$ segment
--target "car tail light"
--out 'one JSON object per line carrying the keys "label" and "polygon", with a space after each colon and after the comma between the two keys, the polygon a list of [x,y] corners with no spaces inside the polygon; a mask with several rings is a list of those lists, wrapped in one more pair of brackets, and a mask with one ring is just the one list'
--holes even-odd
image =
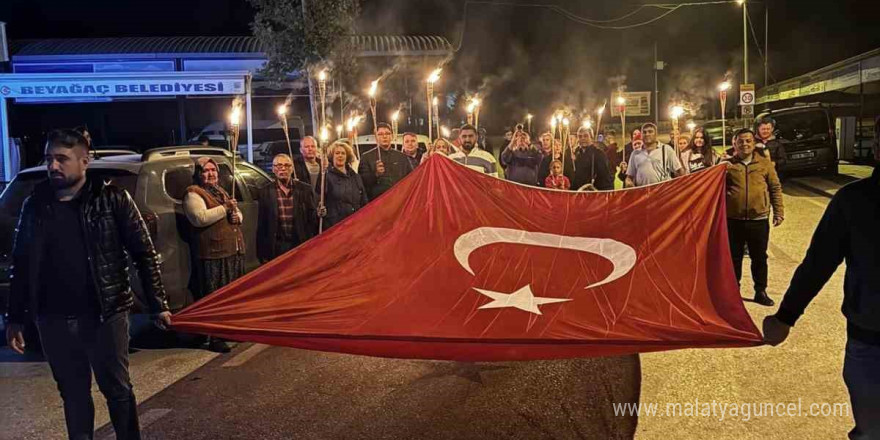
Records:
{"label": "car tail light", "polygon": [[158,231],[158,217],[155,213],[148,211],[142,212],[142,217],[146,224],[150,236],[154,243],[156,242]]}

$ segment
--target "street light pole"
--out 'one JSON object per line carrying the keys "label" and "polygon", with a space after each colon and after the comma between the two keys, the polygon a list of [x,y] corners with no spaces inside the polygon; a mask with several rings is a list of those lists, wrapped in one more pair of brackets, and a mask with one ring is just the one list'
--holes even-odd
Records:
{"label": "street light pole", "polygon": [[748,53],[747,32],[748,26],[747,22],[748,18],[747,5],[747,1],[743,0],[742,4],[743,10],[743,40],[744,70],[743,83],[747,85],[749,80],[748,71]]}

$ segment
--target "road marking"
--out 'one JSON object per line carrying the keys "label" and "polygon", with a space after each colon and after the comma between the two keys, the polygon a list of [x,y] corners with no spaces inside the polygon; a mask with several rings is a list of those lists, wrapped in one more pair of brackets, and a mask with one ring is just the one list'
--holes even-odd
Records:
{"label": "road marking", "polygon": [[261,352],[269,348],[269,345],[261,344],[255,344],[250,347],[237,355],[222,365],[222,367],[237,367],[242,365]]}
{"label": "road marking", "polygon": [[[142,432],[150,425],[171,412],[171,409],[165,408],[161,408],[157,409],[151,409],[138,416],[140,427]],[[100,440],[116,440],[115,432],[111,429],[110,433],[102,437]]]}

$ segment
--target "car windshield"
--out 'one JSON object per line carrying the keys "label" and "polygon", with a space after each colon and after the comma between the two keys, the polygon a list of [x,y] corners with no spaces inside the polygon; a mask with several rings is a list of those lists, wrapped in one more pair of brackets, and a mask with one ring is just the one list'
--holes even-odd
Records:
{"label": "car windshield", "polygon": [[803,111],[772,115],[776,122],[777,137],[789,141],[799,141],[813,139],[819,137],[827,136],[830,131],[829,122],[825,112],[820,110]]}

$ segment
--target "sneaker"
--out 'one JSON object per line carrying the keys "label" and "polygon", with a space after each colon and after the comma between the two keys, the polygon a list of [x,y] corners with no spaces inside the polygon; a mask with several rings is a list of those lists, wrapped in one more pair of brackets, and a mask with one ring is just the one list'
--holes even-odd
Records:
{"label": "sneaker", "polygon": [[756,292],[754,300],[757,303],[761,305],[770,307],[775,305],[775,303],[768,295],[765,290],[764,291]]}
{"label": "sneaker", "polygon": [[224,341],[216,338],[212,338],[208,344],[208,350],[213,352],[220,353],[227,353],[231,351],[230,346]]}

